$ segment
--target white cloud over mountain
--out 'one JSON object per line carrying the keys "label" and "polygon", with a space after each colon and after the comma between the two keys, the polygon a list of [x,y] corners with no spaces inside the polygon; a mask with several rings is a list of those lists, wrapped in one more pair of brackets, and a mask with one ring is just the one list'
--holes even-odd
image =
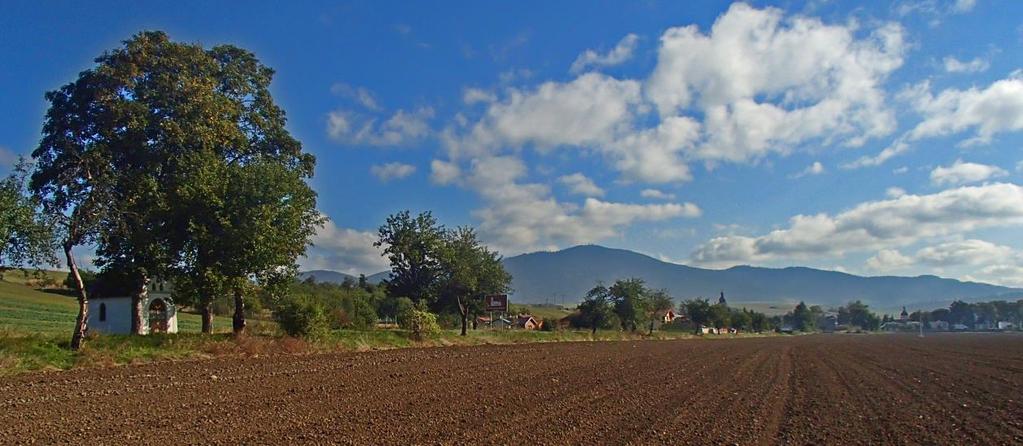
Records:
{"label": "white cloud over mountain", "polygon": [[1013,226],[1023,225],[1023,187],[1005,182],[980,186],[965,186],[928,195],[905,195],[882,201],[865,202],[838,214],[797,215],[791,218],[787,228],[778,229],[760,236],[731,235],[714,238],[697,248],[690,257],[694,262],[710,265],[728,265],[762,262],[781,259],[794,260],[825,256],[841,257],[847,253],[891,249],[935,237],[966,233],[981,228]]}

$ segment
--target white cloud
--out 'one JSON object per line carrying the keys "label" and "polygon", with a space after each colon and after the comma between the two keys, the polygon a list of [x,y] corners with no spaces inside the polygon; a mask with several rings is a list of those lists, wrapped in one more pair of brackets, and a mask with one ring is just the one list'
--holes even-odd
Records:
{"label": "white cloud", "polygon": [[1023,172],[1023,160],[1017,162],[1016,167],[1017,168],[1015,168],[1017,172]]}
{"label": "white cloud", "polygon": [[436,159],[431,161],[431,181],[436,184],[444,185],[453,183],[459,180],[461,176],[461,170],[457,164]]}
{"label": "white cloud", "polygon": [[342,144],[380,146],[406,146],[423,139],[430,135],[431,131],[428,121],[435,115],[431,107],[422,107],[410,112],[399,110],[385,120],[381,121],[377,118],[368,116],[348,110],[337,110],[329,113],[327,119],[327,134],[333,140]]}
{"label": "white cloud", "polygon": [[867,268],[879,272],[908,271],[913,269],[938,270],[946,271],[950,269],[962,271],[961,267],[968,267],[974,273],[961,277],[966,280],[977,281],[1013,286],[1023,285],[1023,266],[1020,265],[1023,255],[1010,247],[976,239],[968,239],[943,242],[917,250],[915,254],[905,255],[893,249],[884,249],[866,261]]}
{"label": "white cloud", "polygon": [[410,176],[416,171],[416,167],[413,165],[394,162],[381,165],[373,165],[370,169],[371,173],[381,181],[386,182],[397,179],[401,179]]}
{"label": "white cloud", "polygon": [[374,111],[380,111],[382,108],[373,92],[364,87],[355,87],[343,82],[339,82],[332,85],[330,89],[331,93],[355,101],[367,109]]}
{"label": "white cloud", "polygon": [[703,132],[707,139],[698,150],[703,158],[739,161],[758,158],[770,152],[785,152],[792,146],[814,139],[856,146],[868,139],[888,134],[895,128],[894,115],[885,106],[885,95],[880,86],[890,72],[901,65],[904,46],[901,27],[889,23],[873,30],[866,39],[856,39],[854,25],[828,25],[815,18],[800,16],[785,17],[779,8],[756,9],[738,2],[716,20],[708,34],[701,33],[695,25],[669,29],[662,36],[658,64],[647,84],[646,94],[656,105],[662,116],[670,116],[693,109],[705,115]]}
{"label": "white cloud", "polygon": [[590,67],[608,67],[622,64],[631,58],[639,40],[638,36],[634,34],[628,34],[618,42],[616,46],[612,50],[605,54],[600,54],[591,49],[587,50],[576,59],[571,66],[570,73],[580,73]]}
{"label": "white cloud", "polygon": [[0,146],[0,168],[8,168],[12,167],[17,163],[18,159],[18,155],[11,150],[6,148],[7,147]]}
{"label": "white cloud", "polygon": [[906,166],[902,166],[892,170],[892,174],[900,175],[908,172],[909,168]]}
{"label": "white cloud", "polygon": [[894,113],[885,104],[885,93],[881,87],[889,73],[901,65],[904,48],[902,28],[892,23],[861,31],[855,24],[826,24],[814,17],[786,16],[777,8],[756,9],[744,4],[734,4],[705,35],[694,26],[667,29],[661,37],[656,68],[647,79],[618,79],[591,71],[567,82],[545,82],[535,88],[509,88],[468,124],[449,126],[442,137],[452,159],[488,156],[530,147],[545,152],[559,147],[598,152],[626,179],[654,183],[690,181],[689,162],[752,162],[773,153],[786,154],[812,143],[858,146],[868,140],[889,134],[895,127]]}
{"label": "white cloud", "polygon": [[904,189],[897,187],[890,187],[886,189],[886,196],[890,198],[898,198],[902,196],[906,195],[906,191]]}
{"label": "white cloud", "polygon": [[592,243],[619,235],[620,230],[636,222],[647,221],[661,221],[676,218],[692,218],[701,215],[700,209],[692,203],[647,205],[607,202],[588,197],[582,204],[561,202],[553,197],[549,187],[543,184],[519,182],[528,173],[525,164],[518,158],[503,156],[475,159],[463,185],[477,192],[485,202],[484,207],[475,210],[471,214],[480,221],[479,228],[483,237],[504,253],[553,248],[584,243]]}
{"label": "white cloud", "polygon": [[953,57],[949,56],[943,59],[943,62],[945,70],[950,73],[973,73],[985,71],[989,68],[989,63],[985,60],[980,58],[976,58],[970,61],[961,61]]}
{"label": "white cloud", "polygon": [[488,103],[496,101],[496,95],[492,92],[477,88],[465,88],[463,91],[463,102],[468,105],[472,105],[478,103]]}
{"label": "white cloud", "polygon": [[852,162],[847,163],[840,165],[844,169],[855,169],[865,167],[869,167],[878,166],[884,163],[888,160],[894,157],[902,154],[910,150],[911,146],[905,142],[901,137],[883,150],[877,156],[864,156]]}
{"label": "white cloud", "polygon": [[667,193],[660,190],[654,189],[643,189],[640,194],[642,198],[648,198],[662,200],[675,200],[675,194],[671,193]]}
{"label": "white cloud", "polygon": [[935,266],[970,265],[979,265],[1009,260],[1016,255],[1012,248],[977,239],[946,242],[920,249],[914,256],[916,261]]}
{"label": "white cloud", "polygon": [[963,13],[968,12],[972,10],[976,4],[976,0],[955,0],[955,1],[952,7],[952,12]]}
{"label": "white cloud", "polygon": [[923,121],[918,124],[908,133],[911,140],[956,134],[969,130],[975,130],[975,136],[963,142],[964,145],[983,144],[990,142],[993,136],[999,133],[1023,130],[1023,73],[1016,71],[1008,78],[996,81],[984,89],[974,87],[964,90],[949,88],[936,95],[932,94],[929,82],[923,82],[903,92],[900,97],[910,102],[915,110],[923,116]]}
{"label": "white cloud", "polygon": [[332,220],[328,220],[323,228],[319,229],[312,239],[313,246],[308,249],[306,255],[298,260],[302,270],[324,269],[343,272],[350,274],[372,274],[388,269],[387,259],[382,256],[382,251],[372,245],[378,238],[374,232],[362,231],[346,228],[337,227]]}
{"label": "white cloud", "polygon": [[883,249],[873,256],[867,259],[866,264],[869,269],[880,272],[885,272],[903,269],[913,265],[914,261],[913,259],[904,255],[893,249]]}
{"label": "white cloud", "polygon": [[569,175],[565,175],[558,178],[559,182],[568,187],[571,193],[588,197],[600,197],[604,195],[605,191],[594,183],[592,180],[581,173],[574,173]]}
{"label": "white cloud", "polygon": [[989,179],[1007,176],[1008,172],[996,166],[967,162],[963,162],[960,158],[951,165],[947,167],[939,166],[932,170],[930,177],[931,182],[936,185],[957,185],[981,182]]}
{"label": "white cloud", "polygon": [[779,229],[758,237],[740,236],[723,236],[712,239],[696,249],[690,257],[697,263],[719,265],[768,261],[778,259],[802,259],[821,255],[841,256],[848,252],[887,249],[934,237],[960,234],[981,228],[1023,225],[1023,187],[1005,182],[987,185],[955,188],[928,195],[904,195],[893,199],[862,203],[851,209],[833,216],[828,214],[800,215],[791,218],[789,228]]}
{"label": "white cloud", "polygon": [[819,161],[815,161],[810,165],[800,172],[791,176],[793,178],[800,178],[806,176],[819,175],[824,173],[825,169],[823,165]]}

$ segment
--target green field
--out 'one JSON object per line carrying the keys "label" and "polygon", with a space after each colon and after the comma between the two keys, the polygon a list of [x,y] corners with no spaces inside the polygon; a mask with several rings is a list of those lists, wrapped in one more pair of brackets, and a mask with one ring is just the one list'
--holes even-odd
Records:
{"label": "green field", "polygon": [[[78,310],[76,298],[53,291],[41,291],[25,285],[23,280],[19,280],[6,276],[0,283],[0,331],[30,334],[65,334],[69,336],[73,329]],[[179,312],[178,317],[179,330],[183,333],[199,333],[201,328],[201,316],[193,313]],[[230,331],[231,319],[224,317],[214,317],[215,330],[221,332]]]}

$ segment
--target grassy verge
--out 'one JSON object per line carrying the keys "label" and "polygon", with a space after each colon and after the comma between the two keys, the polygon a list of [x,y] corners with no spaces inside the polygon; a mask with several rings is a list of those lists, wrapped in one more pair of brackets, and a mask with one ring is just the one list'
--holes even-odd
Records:
{"label": "grassy verge", "polygon": [[[103,367],[159,361],[226,356],[258,356],[262,355],[334,352],[355,352],[401,348],[515,344],[553,342],[617,341],[626,340],[657,340],[701,338],[688,333],[674,332],[656,332],[652,335],[627,333],[618,331],[599,331],[595,334],[585,331],[558,331],[554,332],[511,330],[490,331],[486,330],[471,331],[464,337],[454,330],[441,332],[420,341],[413,340],[409,332],[402,330],[336,330],[316,339],[302,340],[267,333],[252,335],[236,339],[229,334],[216,334],[208,336],[193,333],[141,336],[91,335],[81,352],[69,352],[67,337],[50,334],[29,335],[0,329],[0,376],[40,370],[65,370],[80,367]],[[704,336],[703,339],[722,339],[738,337],[735,335]],[[744,337],[757,335],[738,335]]]}
{"label": "grassy verge", "polygon": [[[691,334],[679,332],[656,332],[651,336],[613,331],[562,331],[484,330],[470,331],[466,337],[459,336],[457,331],[447,330],[417,342],[404,330],[337,330],[313,340],[298,340],[282,336],[273,322],[250,320],[250,331],[253,335],[237,339],[230,335],[230,318],[218,317],[214,319],[215,335],[205,336],[200,334],[200,316],[179,311],[179,333],[171,335],[129,336],[91,334],[82,351],[73,353],[68,350],[69,339],[77,313],[76,299],[64,294],[36,289],[32,283],[16,281],[22,276],[9,273],[0,283],[0,376],[39,370],[63,370],[79,367],[100,367],[168,360],[236,355],[246,356],[311,352],[364,351],[399,348],[551,342],[690,338]],[[562,309],[526,307],[527,312],[554,318],[561,317]]]}

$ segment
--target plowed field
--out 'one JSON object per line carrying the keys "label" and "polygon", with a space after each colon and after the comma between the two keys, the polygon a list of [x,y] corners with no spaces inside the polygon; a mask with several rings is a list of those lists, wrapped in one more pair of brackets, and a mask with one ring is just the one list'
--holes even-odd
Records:
{"label": "plowed field", "polygon": [[234,358],[22,375],[0,380],[0,442],[9,443],[184,443],[527,444],[1023,444],[1023,336],[957,334],[921,337],[893,335],[823,335],[751,339],[543,344],[454,348],[410,349],[368,353]]}

